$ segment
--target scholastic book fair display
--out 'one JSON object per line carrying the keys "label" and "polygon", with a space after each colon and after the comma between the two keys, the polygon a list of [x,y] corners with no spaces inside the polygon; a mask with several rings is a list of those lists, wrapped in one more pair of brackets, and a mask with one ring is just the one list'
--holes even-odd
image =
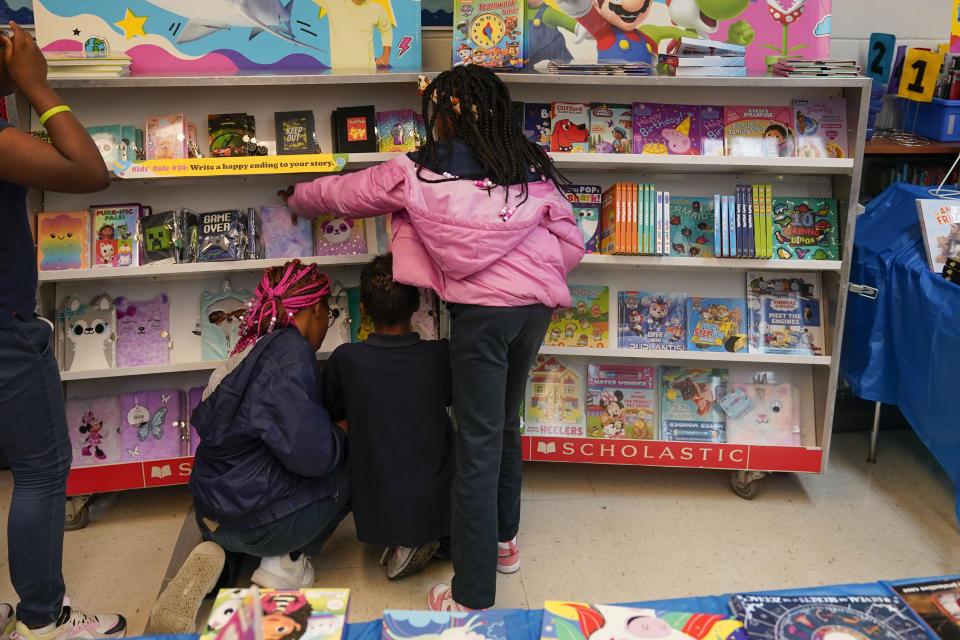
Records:
{"label": "scholastic book fair display", "polygon": [[[806,79],[571,75],[499,73],[512,94],[512,113],[531,140],[550,152],[571,184],[564,194],[575,209],[587,254],[567,281],[585,291],[553,320],[525,393],[523,457],[530,460],[722,468],[735,473],[734,490],[750,494],[757,471],[822,472],[828,456],[839,353],[836,331],[843,325],[845,277],[860,170],[864,123],[859,121],[869,82],[861,78]],[[416,39],[403,57],[403,9],[394,1],[389,73],[285,76],[177,72],[162,85],[138,72],[140,34],[116,48],[132,58],[129,77],[50,80],[87,128],[121,126],[118,164],[161,163],[189,169],[132,181],[119,179],[97,197],[44,192],[37,253],[43,314],[55,323],[67,399],[108,398],[150,389],[188,392],[203,385],[231,348],[239,301],[256,286],[264,268],[298,256],[330,275],[332,325],[319,359],[337,345],[367,335],[371,327],[359,314],[357,288],[361,266],[388,248],[395,229],[388,218],[301,220],[282,208],[276,190],[321,174],[359,170],[394,157],[380,148],[381,141],[407,151],[423,140],[415,78],[398,66],[420,52]],[[108,461],[139,444],[125,441],[103,421],[85,456],[76,432],[79,461],[68,482],[71,495],[187,482],[193,438],[184,456],[152,461],[154,401],[144,396],[149,444],[136,462],[99,463],[97,446]],[[726,372],[716,383],[689,375],[712,405],[702,417],[692,397],[685,401],[697,440],[667,440],[662,432],[665,405],[661,374],[671,368]],[[768,157],[762,130],[757,155],[732,155],[725,142],[726,111],[759,105],[783,110],[784,116],[765,139],[793,144],[790,155]],[[144,24],[148,38],[209,62],[214,56],[200,50],[213,37],[238,38],[258,49],[274,42],[279,58],[302,47],[266,30],[248,41],[252,28],[236,25],[180,45],[151,18]],[[819,11],[810,0],[802,16],[788,26],[774,20],[765,4],[752,23],[757,39],[744,56],[748,69],[757,44],[800,44]],[[38,22],[42,46],[74,38],[74,7],[41,1]],[[834,118],[815,102],[841,99],[847,137],[842,157],[819,156],[820,143],[826,148]],[[535,64],[532,42],[549,35],[529,18],[513,27],[505,18],[498,50],[527,39],[526,64]],[[812,295],[748,289],[747,273],[814,284]],[[123,39],[123,27],[108,26],[126,18],[100,15],[106,40]],[[416,330],[435,326],[445,312],[429,303]],[[144,161],[148,150],[190,155],[192,141],[202,156]],[[305,22],[317,23],[318,4],[294,0],[293,17],[313,6]],[[195,166],[235,162],[236,171],[205,174]],[[556,31],[552,4],[543,3],[540,27]],[[634,102],[650,107],[650,119],[637,128]],[[139,0],[129,8],[139,18],[153,10]],[[148,136],[149,118],[168,119],[164,125]],[[95,224],[93,207],[116,218]],[[343,17],[327,6],[321,24]],[[298,25],[294,39],[315,43]],[[112,468],[139,469],[129,480]],[[683,54],[705,58],[721,54],[704,50]],[[653,2],[653,13],[670,11],[670,5]],[[317,157],[331,161],[320,169],[308,165]],[[120,416],[129,437],[141,433]],[[827,51],[804,51],[809,58],[826,57]],[[40,131],[35,115],[24,126]],[[383,33],[372,28],[376,49]],[[491,40],[500,25],[490,20]],[[368,0],[372,13],[384,4]]]}

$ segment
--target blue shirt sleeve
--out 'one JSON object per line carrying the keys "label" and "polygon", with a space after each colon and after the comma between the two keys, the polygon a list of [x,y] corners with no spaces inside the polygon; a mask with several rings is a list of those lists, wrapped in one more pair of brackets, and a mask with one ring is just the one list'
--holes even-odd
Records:
{"label": "blue shirt sleeve", "polygon": [[13,125],[6,120],[2,118],[0,118],[0,131],[1,131]]}

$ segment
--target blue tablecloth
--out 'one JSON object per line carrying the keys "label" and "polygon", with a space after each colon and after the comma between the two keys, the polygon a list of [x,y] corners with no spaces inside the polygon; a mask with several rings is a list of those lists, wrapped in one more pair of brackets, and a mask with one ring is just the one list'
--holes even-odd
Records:
{"label": "blue tablecloth", "polygon": [[[640,602],[626,603],[627,605],[665,610],[720,614],[729,616],[730,612],[728,605],[730,594],[696,597]],[[892,595],[884,582],[872,582],[764,592],[768,594],[785,596],[804,595],[827,595],[832,596],[855,595],[865,596],[872,595]],[[509,611],[506,619],[509,640],[539,640],[543,609],[529,610],[514,609]],[[343,640],[381,640],[381,620],[374,620],[369,622],[348,624]],[[167,635],[165,636],[145,636],[144,640],[197,640],[197,635]]]}
{"label": "blue tablecloth", "polygon": [[[896,405],[953,481],[960,488],[960,422],[956,400],[960,394],[954,376],[960,373],[960,287],[931,272],[926,259],[915,201],[919,198],[932,198],[927,187],[895,184],[871,202],[857,221],[850,277],[850,282],[878,288],[878,298],[874,301],[851,293],[848,302],[840,370],[858,396],[867,400]],[[960,521],[960,494],[958,490],[957,511]]]}

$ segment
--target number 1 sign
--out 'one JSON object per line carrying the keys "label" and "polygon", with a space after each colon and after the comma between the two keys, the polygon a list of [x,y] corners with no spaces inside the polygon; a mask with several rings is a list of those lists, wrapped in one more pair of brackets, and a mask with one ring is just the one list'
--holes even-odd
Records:
{"label": "number 1 sign", "polygon": [[943,58],[942,54],[926,50],[912,48],[907,51],[903,66],[902,75],[897,96],[919,102],[928,102],[932,100]]}

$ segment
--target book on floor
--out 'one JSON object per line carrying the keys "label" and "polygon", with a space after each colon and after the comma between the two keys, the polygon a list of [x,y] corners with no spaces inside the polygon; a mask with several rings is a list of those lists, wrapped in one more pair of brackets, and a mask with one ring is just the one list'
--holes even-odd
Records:
{"label": "book on floor", "polygon": [[746,640],[742,623],[725,615],[673,611],[561,601],[545,601],[541,623],[540,640],[616,640],[639,639],[684,640]]}
{"label": "book on floor", "polygon": [[948,258],[960,258],[960,205],[954,204],[952,200],[932,199],[917,199],[916,204],[918,212],[923,240],[929,266],[932,272],[941,273]]}
{"label": "book on floor", "polygon": [[678,441],[720,443],[726,442],[726,417],[719,403],[727,387],[728,370],[721,368],[708,368],[661,366],[659,370],[660,380],[659,408],[660,412],[660,439],[666,441]]}
{"label": "book on floor", "polygon": [[894,592],[927,626],[941,640],[960,640],[960,574],[927,580],[906,580],[893,582],[888,585]]}
{"label": "book on floor", "polygon": [[316,588],[289,590],[250,588],[248,589],[222,589],[218,592],[206,624],[201,631],[200,640],[274,640],[279,637],[301,640],[338,640],[343,636],[350,590],[345,588]]}
{"label": "book on floor", "polygon": [[747,272],[747,303],[749,346],[750,353],[758,353],[788,355],[824,355],[822,317],[821,282],[819,273],[804,274],[769,272]]}
{"label": "book on floor", "polygon": [[588,437],[615,439],[656,439],[656,374],[654,366],[591,364],[587,368],[587,381],[586,424]]}
{"label": "book on floor", "polygon": [[910,614],[906,606],[894,596],[834,596],[828,595],[786,596],[738,594],[731,597],[731,609],[742,620],[750,640],[817,640],[835,637],[877,640],[930,640],[927,632]]}
{"label": "book on floor", "polygon": [[779,259],[818,260],[839,260],[839,229],[837,200],[829,198],[811,198],[777,197],[772,200],[772,234],[773,257]]}
{"label": "book on floor", "polygon": [[495,610],[460,612],[408,611],[387,609],[383,613],[381,640],[433,640],[462,638],[466,640],[507,640],[507,628],[506,619],[510,612],[505,610]]}

